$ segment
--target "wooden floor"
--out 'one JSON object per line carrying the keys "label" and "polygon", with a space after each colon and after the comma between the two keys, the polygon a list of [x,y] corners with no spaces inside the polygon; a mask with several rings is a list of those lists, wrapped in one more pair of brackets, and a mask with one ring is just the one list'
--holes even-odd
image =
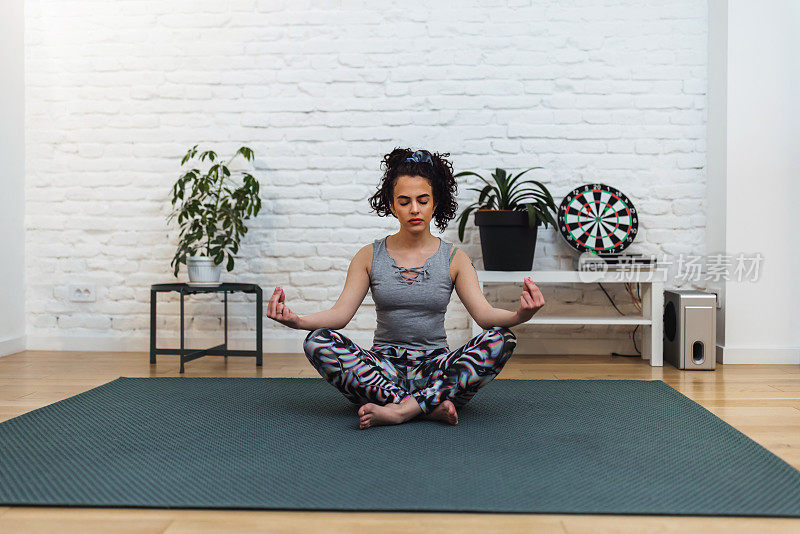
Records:
{"label": "wooden floor", "polygon": [[[29,507],[0,507],[0,532],[57,532],[61,533],[128,532],[164,533],[207,532],[404,532],[452,531],[574,533],[616,532],[682,532],[725,533],[800,532],[800,520],[788,519],[697,517],[508,514],[384,513],[154,510]],[[498,378],[551,379],[661,379],[800,470],[800,365],[725,365],[712,372],[682,372],[670,366],[652,368],[640,359],[597,356],[552,356],[538,357],[515,354]],[[159,356],[159,363],[150,367],[146,353],[54,352],[28,351],[0,358],[0,422],[90,389],[119,377],[177,376],[177,356]],[[186,376],[287,377],[319,377],[303,355],[266,355],[262,369],[256,369],[253,358],[230,358],[227,365],[222,357],[209,357],[186,364]]]}

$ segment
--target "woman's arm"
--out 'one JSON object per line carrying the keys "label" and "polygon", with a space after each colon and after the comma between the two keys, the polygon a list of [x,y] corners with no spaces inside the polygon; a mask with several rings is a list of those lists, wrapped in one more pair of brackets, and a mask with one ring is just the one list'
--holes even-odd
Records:
{"label": "woman's arm", "polygon": [[372,243],[361,248],[352,259],[349,267],[344,287],[337,301],[330,309],[305,316],[299,318],[297,328],[312,331],[320,328],[341,329],[347,326],[363,301],[369,289],[369,276],[367,268],[372,262]]}
{"label": "woman's arm", "polygon": [[523,280],[523,291],[520,308],[515,312],[491,306],[480,289],[476,272],[471,261],[464,251],[458,249],[453,260],[453,265],[456,272],[455,287],[457,294],[471,316],[483,330],[496,326],[511,327],[527,321],[544,305],[544,300],[535,284],[528,280]]}
{"label": "woman's arm", "polygon": [[330,309],[299,317],[297,324],[297,329],[313,331],[319,328],[340,329],[345,327],[348,321],[344,321],[342,314],[331,307]]}

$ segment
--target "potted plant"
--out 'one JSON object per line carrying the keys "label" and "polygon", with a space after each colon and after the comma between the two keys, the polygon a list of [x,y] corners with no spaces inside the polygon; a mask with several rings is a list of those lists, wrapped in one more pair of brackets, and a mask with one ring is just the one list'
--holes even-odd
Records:
{"label": "potted plant", "polygon": [[522,175],[531,170],[543,167],[532,167],[514,176],[503,169],[497,168],[492,176],[496,184],[491,183],[475,172],[467,171],[458,173],[453,177],[476,176],[487,184],[481,188],[468,188],[480,193],[478,201],[466,207],[458,218],[459,222],[458,232],[459,240],[463,241],[465,227],[470,213],[475,210],[475,224],[479,227],[484,266],[485,270],[518,271],[529,271],[532,267],[538,227],[542,223],[546,227],[550,224],[557,227],[555,220],[557,209],[553,198],[548,190],[541,182],[534,180],[518,180]]}
{"label": "potted plant", "polygon": [[[227,163],[215,162],[218,158],[215,152],[208,150],[197,155],[197,144],[182,157],[181,168],[188,163],[189,170],[178,179],[172,189],[172,200],[173,210],[168,217],[168,223],[176,216],[180,229],[178,248],[171,264],[177,277],[181,263],[187,265],[190,283],[197,285],[218,285],[222,263],[227,255],[227,272],[234,268],[234,256],[238,251],[241,238],[247,231],[244,221],[260,212],[259,183],[250,173],[243,171],[234,171],[241,175],[241,183],[234,182],[230,169],[231,162],[240,154],[248,161],[253,161],[254,155],[250,148],[242,146]],[[207,158],[212,164],[204,173],[199,167]]]}

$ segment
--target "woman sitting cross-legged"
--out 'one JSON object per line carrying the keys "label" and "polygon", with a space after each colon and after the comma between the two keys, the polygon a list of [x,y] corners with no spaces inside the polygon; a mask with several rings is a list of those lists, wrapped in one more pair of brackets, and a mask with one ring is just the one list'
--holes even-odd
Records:
{"label": "woman sitting cross-legged", "polygon": [[[371,207],[381,216],[393,215],[400,223],[399,231],[362,247],[351,260],[341,296],[329,310],[299,317],[286,306],[284,288],[276,287],[267,307],[267,317],[290,327],[310,331],[304,342],[305,355],[320,374],[359,407],[360,429],[378,425],[403,423],[419,415],[451,424],[458,424],[457,407],[463,406],[485,385],[500,372],[516,346],[516,338],[509,327],[528,321],[545,303],[541,292],[529,277],[524,280],[519,309],[515,312],[492,307],[481,292],[473,265],[466,253],[429,232],[432,219],[443,232],[457,210],[455,195],[457,188],[447,154],[434,154],[421,150],[396,149],[382,159],[385,170],[379,190],[370,199]],[[456,350],[449,350],[444,324],[445,312],[454,288],[470,315],[484,331]],[[363,349],[340,332],[354,316],[368,290],[372,291],[377,313],[377,325],[371,349]]]}

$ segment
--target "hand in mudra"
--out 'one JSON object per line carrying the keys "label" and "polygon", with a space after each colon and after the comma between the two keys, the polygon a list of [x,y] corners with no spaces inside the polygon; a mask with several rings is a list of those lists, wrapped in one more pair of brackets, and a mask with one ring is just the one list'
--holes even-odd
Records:
{"label": "hand in mudra", "polygon": [[285,295],[281,286],[277,286],[267,306],[267,316],[272,319],[291,328],[299,328],[297,327],[299,317],[285,305]]}
{"label": "hand in mudra", "polygon": [[526,277],[523,282],[523,290],[520,301],[522,302],[517,312],[519,319],[523,322],[528,321],[540,309],[544,306],[545,302],[544,298],[540,290],[531,279],[530,277]]}

